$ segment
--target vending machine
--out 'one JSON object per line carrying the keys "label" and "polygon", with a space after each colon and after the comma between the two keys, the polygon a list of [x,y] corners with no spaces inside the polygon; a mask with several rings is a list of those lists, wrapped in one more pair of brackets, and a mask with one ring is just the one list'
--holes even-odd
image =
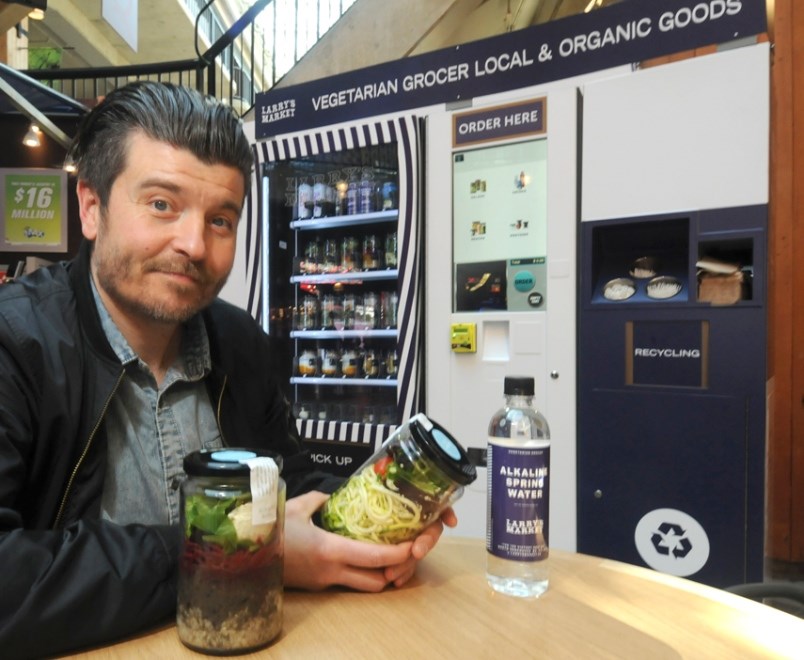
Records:
{"label": "vending machine", "polygon": [[279,343],[286,358],[282,379],[301,433],[315,460],[329,471],[348,476],[398,424],[420,410],[422,394],[421,282],[421,251],[419,193],[420,162],[418,156],[421,127],[418,118],[409,116],[336,127],[297,137],[285,136],[258,144],[262,228],[262,320],[265,331]]}
{"label": "vending machine", "polygon": [[[699,316],[704,307],[690,290],[699,248],[714,259],[746,261],[744,238],[724,247],[706,233],[752,232],[753,265],[761,265],[764,235],[758,221],[768,197],[755,194],[767,172],[767,143],[758,138],[769,122],[754,113],[768,97],[753,61],[698,76],[699,62],[679,78],[704,82],[691,94],[639,70],[638,62],[758,34],[764,30],[765,2],[743,0],[726,11],[709,11],[709,5],[679,8],[676,0],[628,2],[522,30],[261,93],[255,110],[254,147],[258,167],[241,254],[249,308],[287,356],[282,377],[303,439],[322,468],[349,475],[399,423],[422,410],[450,431],[471,453],[480,475],[457,504],[460,536],[484,536],[486,475],[483,461],[489,418],[502,403],[505,375],[534,376],[536,406],[546,415],[551,429],[551,547],[594,551],[599,529],[597,489],[613,504],[612,490],[591,488],[602,451],[600,412],[589,387],[623,387],[587,378],[589,365],[612,366],[605,378],[620,378],[612,352],[598,353],[604,345],[624,351],[612,326],[599,339],[593,331],[607,310],[674,310],[685,296]],[[687,289],[659,305],[642,290],[630,303],[608,305],[592,299],[592,286],[611,263],[606,251],[620,233],[631,235],[630,218],[645,219],[627,245],[648,234],[640,258],[661,235],[678,243],[658,275],[685,276]],[[735,307],[762,311],[761,277],[756,273],[754,298]],[[751,209],[747,217],[708,213],[733,207]],[[727,128],[723,143],[701,153],[700,149]],[[688,146],[684,158],[665,158],[682,144]],[[616,466],[637,455],[620,456],[619,450],[609,455]],[[638,337],[655,327],[641,322],[633,328]],[[636,384],[632,392],[648,393],[657,384]],[[600,221],[600,232],[582,229],[586,221]],[[720,84],[742,76],[743,87]],[[643,423],[634,404],[633,428]],[[752,461],[751,496],[758,486]],[[628,84],[641,93],[631,100]],[[676,72],[676,64],[656,68]]]}
{"label": "vending machine", "polygon": [[575,550],[575,316],[577,217],[575,188],[577,180],[578,97],[575,85],[556,84],[521,90],[515,95],[474,99],[472,105],[428,117],[429,188],[428,218],[439,218],[427,226],[427,411],[450,428],[478,461],[478,477],[456,505],[459,536],[485,536],[487,471],[485,461],[489,422],[493,413],[504,404],[503,386],[506,375],[533,376],[535,385],[534,405],[546,416],[551,429],[550,544],[561,549]]}

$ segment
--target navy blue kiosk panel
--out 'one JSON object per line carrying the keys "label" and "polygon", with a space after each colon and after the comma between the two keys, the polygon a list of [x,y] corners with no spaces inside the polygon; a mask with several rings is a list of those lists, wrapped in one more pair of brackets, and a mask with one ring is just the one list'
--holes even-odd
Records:
{"label": "navy blue kiosk panel", "polygon": [[719,587],[762,579],[764,520],[766,333],[765,287],[767,206],[759,206],[581,223],[578,376],[578,551],[638,564]]}

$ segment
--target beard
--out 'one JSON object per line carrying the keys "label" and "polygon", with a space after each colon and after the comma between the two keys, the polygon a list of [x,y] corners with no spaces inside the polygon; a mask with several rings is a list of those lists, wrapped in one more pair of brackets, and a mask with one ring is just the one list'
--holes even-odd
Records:
{"label": "beard", "polygon": [[[130,315],[166,324],[185,323],[212,302],[226,283],[228,274],[217,280],[202,267],[188,260],[174,257],[156,256],[137,263],[133,255],[115,246],[98,250],[96,244],[93,258],[98,285],[103,289],[116,306]],[[193,280],[192,285],[168,281],[166,296],[146,284],[146,275],[159,272],[185,275]]]}

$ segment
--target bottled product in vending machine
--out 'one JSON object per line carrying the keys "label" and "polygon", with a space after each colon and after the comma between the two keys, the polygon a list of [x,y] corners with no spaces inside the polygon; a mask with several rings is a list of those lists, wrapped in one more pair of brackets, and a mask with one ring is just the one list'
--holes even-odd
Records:
{"label": "bottled product in vending machine", "polygon": [[548,531],[550,476],[550,431],[545,417],[533,407],[534,381],[532,377],[509,376],[504,379],[505,405],[493,415],[488,428],[487,467],[488,476],[486,545],[487,549],[487,579],[492,589],[505,594],[523,597],[538,597],[548,589],[548,558],[549,554]]}
{"label": "bottled product in vending machine", "polygon": [[329,176],[329,181],[326,187],[326,215],[330,216],[335,215],[340,215],[337,212],[336,207],[338,200],[338,194],[336,188],[337,181],[335,181],[335,178],[331,172]]}
{"label": "bottled product in vending machine", "polygon": [[321,327],[324,329],[332,329],[336,327],[336,320],[337,297],[332,294],[327,294],[322,297],[320,314],[321,322]]}
{"label": "bottled product in vending machine", "polygon": [[341,246],[341,252],[340,256],[341,262],[341,271],[348,272],[361,269],[362,265],[362,253],[359,246],[358,239],[354,236],[346,236],[342,239]]}
{"label": "bottled product in vending machine", "polygon": [[315,237],[306,244],[304,248],[304,258],[301,265],[302,272],[312,274],[319,272],[322,261],[322,245],[319,238]]}
{"label": "bottled product in vending machine", "polygon": [[398,208],[398,187],[395,181],[389,180],[382,183],[382,203],[381,210],[392,210]]}
{"label": "bottled product in vending machine", "polygon": [[391,231],[385,235],[385,264],[386,268],[397,268],[398,263],[397,260],[397,231]]}
{"label": "bottled product in vending machine", "polygon": [[363,270],[375,270],[381,268],[381,260],[382,256],[378,238],[376,234],[366,234],[363,239]]}
{"label": "bottled product in vending machine", "polygon": [[337,217],[348,213],[347,202],[348,180],[343,179],[338,180],[333,188],[333,195],[334,213]]}
{"label": "bottled product in vending machine", "polygon": [[298,219],[307,219],[312,216],[313,200],[313,188],[306,179],[302,179],[297,190],[297,215]]}
{"label": "bottled product in vending machine", "polygon": [[328,187],[324,180],[324,175],[316,175],[313,187],[313,207],[312,216],[315,218],[319,218],[328,215],[327,190]]}
{"label": "bottled product in vending machine", "polygon": [[337,272],[340,267],[341,262],[340,257],[340,248],[339,241],[335,238],[327,238],[323,244],[323,266],[320,270],[328,273]]}
{"label": "bottled product in vending machine", "polygon": [[351,168],[350,177],[348,181],[346,193],[346,215],[354,215],[358,213],[359,209],[359,182],[357,178],[357,174],[358,170],[355,168]]}
{"label": "bottled product in vending machine", "polygon": [[363,167],[359,184],[358,201],[358,213],[370,213],[374,211],[374,185],[373,181],[374,177],[373,168],[368,167]]}

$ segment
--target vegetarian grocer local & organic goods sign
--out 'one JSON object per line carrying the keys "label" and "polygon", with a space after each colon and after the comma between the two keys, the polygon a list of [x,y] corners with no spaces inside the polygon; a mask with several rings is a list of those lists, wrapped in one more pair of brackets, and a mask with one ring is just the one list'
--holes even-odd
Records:
{"label": "vegetarian grocer local & organic goods sign", "polygon": [[590,13],[573,16],[499,36],[349,72],[298,85],[272,89],[256,96],[256,139],[441,103],[469,102],[472,98],[562,79],[713,44],[719,44],[764,33],[767,28],[765,0],[629,0]]}

